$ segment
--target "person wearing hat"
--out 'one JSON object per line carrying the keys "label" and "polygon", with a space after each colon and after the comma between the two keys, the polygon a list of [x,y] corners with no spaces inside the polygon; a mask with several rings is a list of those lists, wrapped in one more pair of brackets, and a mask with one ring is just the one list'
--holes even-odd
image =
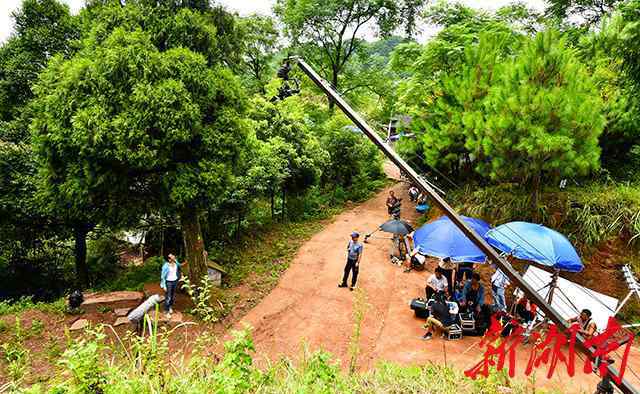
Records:
{"label": "person wearing hat", "polygon": [[350,271],[353,271],[352,275],[352,279],[350,289],[351,291],[355,287],[357,279],[359,268],[360,261],[362,257],[363,247],[362,243],[358,242],[359,236],[359,232],[353,232],[351,235],[351,239],[348,244],[347,249],[347,261],[344,269],[344,273],[342,282],[337,286],[343,288],[347,287],[347,282]]}

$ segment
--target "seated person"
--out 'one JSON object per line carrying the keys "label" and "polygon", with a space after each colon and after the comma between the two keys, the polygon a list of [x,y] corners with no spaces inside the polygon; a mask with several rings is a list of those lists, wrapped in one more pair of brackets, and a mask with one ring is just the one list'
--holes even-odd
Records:
{"label": "seated person", "polygon": [[525,323],[528,323],[534,320],[536,316],[537,306],[529,301],[529,299],[523,296],[518,299],[516,306],[516,317],[520,319]]}
{"label": "seated person", "polygon": [[454,279],[458,282],[462,282],[463,280],[467,280],[471,279],[471,277],[474,271],[474,264],[468,262],[458,263],[456,274],[456,279]]}
{"label": "seated person", "polygon": [[597,329],[595,322],[591,319],[592,313],[589,309],[583,309],[579,316],[569,319],[569,323],[577,323],[580,327],[578,333],[582,335],[585,339],[589,339],[596,333]]}
{"label": "seated person", "polygon": [[452,298],[452,300],[460,305],[462,305],[463,297],[463,291],[464,287],[463,283],[459,282],[457,282],[454,287],[454,292]]}
{"label": "seated person", "polygon": [[418,197],[417,198],[417,202],[416,200],[417,205],[422,205],[427,203],[427,199],[428,199],[427,195],[424,193],[420,193]]}
{"label": "seated person", "polygon": [[410,264],[408,269],[406,270],[408,271],[412,269],[424,269],[424,266],[426,261],[426,257],[418,252],[418,249],[415,249],[411,252],[410,257]]}
{"label": "seated person", "polygon": [[454,319],[449,311],[449,307],[442,295],[438,295],[430,307],[430,316],[428,317],[424,327],[427,331],[422,338],[423,340],[427,340],[431,339],[436,329],[440,329],[443,333],[447,332],[449,326],[454,325]]}
{"label": "seated person", "polygon": [[409,188],[408,193],[412,202],[413,202],[417,200],[419,193],[419,192],[418,188],[413,185]]}
{"label": "seated person", "polygon": [[483,285],[480,282],[480,275],[477,273],[473,273],[471,279],[466,282],[463,288],[462,295],[462,302],[460,303],[461,309],[467,313],[473,313],[475,317],[479,314],[481,309],[484,304],[485,294]]}
{"label": "seated person", "polygon": [[427,300],[432,299],[433,295],[439,293],[444,294],[448,296],[448,283],[446,278],[443,274],[443,270],[439,267],[436,266],[435,273],[430,276],[427,280],[426,293]]}

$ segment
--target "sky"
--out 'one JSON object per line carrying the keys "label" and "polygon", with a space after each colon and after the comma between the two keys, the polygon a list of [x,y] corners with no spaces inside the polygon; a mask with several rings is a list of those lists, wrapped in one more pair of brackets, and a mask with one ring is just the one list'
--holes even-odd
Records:
{"label": "sky", "polygon": [[[232,11],[236,11],[241,15],[247,15],[253,13],[266,14],[270,14],[275,0],[217,0],[216,2],[224,5]],[[13,30],[11,12],[18,8],[23,0],[0,0],[0,43],[5,41],[9,36]],[[493,10],[513,2],[513,0],[461,0],[462,3],[475,8],[481,8]],[[60,0],[68,5],[73,13],[77,13],[84,3],[84,0]],[[539,10],[544,8],[544,0],[522,0],[532,8]],[[435,31],[432,27],[423,27],[423,38],[431,36]]]}

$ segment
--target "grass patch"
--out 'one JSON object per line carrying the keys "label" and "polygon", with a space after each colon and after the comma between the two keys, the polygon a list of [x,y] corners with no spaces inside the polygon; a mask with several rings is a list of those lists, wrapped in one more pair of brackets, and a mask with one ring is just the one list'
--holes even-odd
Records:
{"label": "grass patch", "polygon": [[547,190],[541,194],[538,205],[534,204],[531,193],[518,185],[506,184],[481,188],[466,187],[454,193],[453,198],[459,210],[466,215],[482,218],[496,225],[516,220],[531,221],[544,224],[567,235],[578,248],[585,249],[612,238],[620,237],[633,246],[640,246],[640,185],[604,184],[595,183],[582,187],[571,187],[564,190]]}
{"label": "grass patch", "polygon": [[[443,393],[459,394],[509,392],[515,394],[531,392],[531,388],[522,382],[510,380],[504,372],[491,371],[489,377],[474,381],[463,376],[462,372],[440,365],[430,364],[420,367],[409,367],[385,362],[366,373],[343,371],[331,354],[325,352],[303,353],[301,362],[295,365],[289,359],[282,359],[261,369],[253,363],[254,346],[249,331],[233,332],[233,339],[224,344],[225,354],[217,361],[206,349],[211,345],[210,339],[203,336],[188,350],[191,356],[187,362],[181,349],[169,351],[168,340],[172,333],[157,330],[145,338],[125,337],[114,346],[99,328],[84,339],[72,343],[69,348],[57,361],[62,370],[51,380],[30,387],[28,393],[54,392],[59,393],[92,392],[134,393],[141,392],[168,393],[275,393]],[[169,356],[172,360],[170,374],[166,370],[166,361]],[[536,388],[536,393],[546,393]]]}
{"label": "grass patch", "polygon": [[11,314],[19,314],[27,310],[38,310],[47,313],[62,315],[66,308],[65,299],[61,298],[53,302],[34,302],[32,297],[23,297],[15,301],[0,301],[0,316]]}
{"label": "grass patch", "polygon": [[144,264],[137,266],[132,266],[122,270],[116,274],[115,278],[99,287],[95,290],[102,291],[121,291],[125,290],[136,291],[141,291],[145,283],[147,283],[160,280],[160,274],[163,261],[162,257],[150,257],[144,261]]}

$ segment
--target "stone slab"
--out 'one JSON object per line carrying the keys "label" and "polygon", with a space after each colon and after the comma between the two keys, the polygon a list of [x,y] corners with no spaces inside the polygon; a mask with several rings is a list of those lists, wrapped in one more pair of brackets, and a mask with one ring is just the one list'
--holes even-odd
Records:
{"label": "stone slab", "polygon": [[114,324],[116,327],[121,325],[126,324],[130,322],[128,318],[126,316],[122,317],[122,316],[117,318]]}
{"label": "stone slab", "polygon": [[114,310],[117,317],[127,316],[129,312],[130,312],[132,308],[119,308]]}
{"label": "stone slab", "polygon": [[89,326],[89,321],[86,319],[78,319],[69,327],[70,331],[75,331],[84,329]]}
{"label": "stone slab", "polygon": [[141,302],[144,297],[143,293],[139,291],[115,291],[117,292],[99,293],[86,295],[82,306],[88,306],[104,304],[110,304],[122,302],[135,302],[133,303]]}

